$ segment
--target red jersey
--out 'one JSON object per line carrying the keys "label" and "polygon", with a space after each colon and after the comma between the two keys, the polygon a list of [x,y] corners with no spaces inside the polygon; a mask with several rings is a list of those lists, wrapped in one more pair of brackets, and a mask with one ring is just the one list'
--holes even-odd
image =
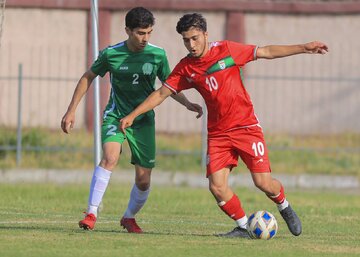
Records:
{"label": "red jersey", "polygon": [[218,41],[210,44],[209,50],[204,57],[199,58],[188,56],[182,59],[177,65],[163,85],[176,93],[186,89],[194,88],[201,94],[205,101],[208,112],[208,132],[209,136],[235,129],[254,125],[258,123],[250,97],[243,84],[241,73],[241,69],[246,63],[256,59],[256,46],[252,45],[245,45],[229,41]]}

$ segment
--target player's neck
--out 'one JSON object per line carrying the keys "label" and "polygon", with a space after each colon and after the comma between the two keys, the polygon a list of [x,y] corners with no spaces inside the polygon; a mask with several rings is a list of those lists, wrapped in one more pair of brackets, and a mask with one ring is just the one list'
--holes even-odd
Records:
{"label": "player's neck", "polygon": [[139,49],[135,47],[137,46],[135,46],[129,42],[129,40],[124,41],[126,42],[126,45],[129,50],[129,51],[137,53],[135,52],[139,52],[143,50],[144,49]]}
{"label": "player's neck", "polygon": [[199,57],[199,58],[203,58],[205,56],[207,56],[205,55],[209,52],[210,46],[209,48],[210,44],[211,43],[207,42],[204,47],[204,49],[200,56]]}

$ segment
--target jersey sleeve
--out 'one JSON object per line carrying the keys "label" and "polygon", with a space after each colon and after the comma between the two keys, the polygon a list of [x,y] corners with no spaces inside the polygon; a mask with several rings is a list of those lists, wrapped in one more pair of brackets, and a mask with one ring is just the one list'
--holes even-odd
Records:
{"label": "jersey sleeve", "polygon": [[253,45],[247,45],[231,41],[227,41],[228,47],[229,50],[236,64],[236,65],[243,66],[247,63],[251,61],[256,60],[256,54],[257,46]]}
{"label": "jersey sleeve", "polygon": [[103,49],[105,50],[100,51],[98,57],[92,65],[91,67],[91,71],[98,75],[99,75],[102,77],[109,71],[107,57],[107,49]]}
{"label": "jersey sleeve", "polygon": [[171,71],[169,65],[169,63],[165,52],[164,50],[164,55],[163,53],[162,57],[159,69],[158,68],[157,76],[161,82],[164,82],[168,77]]}
{"label": "jersey sleeve", "polygon": [[165,86],[171,90],[172,92],[177,94],[183,90],[188,89],[193,87],[192,82],[191,84],[191,79],[187,78],[185,72],[183,72],[183,68],[180,62],[174,69],[171,73],[167,79],[163,84]]}

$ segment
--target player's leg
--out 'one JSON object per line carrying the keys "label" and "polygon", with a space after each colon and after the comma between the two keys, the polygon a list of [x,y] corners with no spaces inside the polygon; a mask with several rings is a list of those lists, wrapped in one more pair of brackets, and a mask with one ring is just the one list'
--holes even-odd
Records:
{"label": "player's leg", "polygon": [[238,197],[231,189],[228,184],[228,177],[230,173],[230,168],[226,167],[209,175],[209,188],[211,192],[216,200],[218,205],[222,211],[235,221],[237,225],[235,229],[225,234],[220,234],[217,236],[232,237],[237,237],[250,238],[250,235],[247,230],[247,223],[248,219],[241,205],[241,203]]}
{"label": "player's leg", "polygon": [[150,191],[150,185],[151,169],[142,167],[138,165],[135,165],[136,174],[135,179],[135,183],[132,188],[130,195],[130,197],[127,208],[120,222],[121,225],[125,228],[131,233],[142,233],[142,229],[138,225],[135,219],[135,215],[139,212],[146,202],[148,198]]}
{"label": "player's leg", "polygon": [[88,208],[84,219],[79,222],[79,227],[86,230],[90,229],[91,230],[94,228],[98,213],[99,206],[102,200],[108,185],[111,175],[112,171],[116,165],[118,161],[120,154],[121,148],[121,144],[125,139],[124,135],[117,130],[118,126],[118,119],[112,118],[108,118],[103,121],[102,130],[103,154],[102,159],[100,163],[94,170],[90,186],[90,190],[88,202]]}
{"label": "player's leg", "polygon": [[127,138],[132,155],[131,163],[135,165],[135,182],[131,191],[128,206],[120,222],[121,225],[131,233],[142,233],[142,229],[136,224],[135,216],[145,204],[148,198],[150,191],[151,171],[155,164],[155,130],[154,125],[146,125],[139,128],[131,129],[127,134]]}
{"label": "player's leg", "polygon": [[272,178],[270,164],[268,156],[268,152],[261,127],[255,126],[250,128],[242,129],[238,131],[234,131],[232,135],[240,156],[248,168],[251,172],[255,186],[265,193],[272,201],[276,203],[282,216],[286,222],[291,233],[298,236],[301,232],[301,223],[298,217],[291,207],[286,199],[283,186],[278,180]]}
{"label": "player's leg", "polygon": [[236,166],[238,159],[237,155],[232,152],[231,148],[231,144],[228,137],[225,135],[224,137],[208,138],[208,153],[207,176],[209,180],[209,189],[216,200],[218,205],[222,211],[235,221],[237,225],[235,229],[228,233],[224,234],[219,234],[219,236],[234,237],[242,237],[249,238],[249,234],[247,230],[247,217],[242,207],[239,199],[229,186],[228,183],[228,178],[232,168]]}
{"label": "player's leg", "polygon": [[103,145],[103,155],[102,159],[100,163],[94,170],[90,186],[90,190],[88,202],[88,207],[85,218],[78,223],[80,228],[93,230],[98,214],[98,209],[106,190],[113,170],[118,160],[121,147],[120,143],[112,142],[108,142]]}
{"label": "player's leg", "polygon": [[276,204],[279,211],[281,215],[285,221],[291,233],[296,236],[300,235],[302,231],[302,227],[301,222],[296,213],[292,208],[286,198],[284,192],[284,188],[280,182],[271,176],[270,172],[264,173],[256,173],[252,172],[252,177],[255,185],[262,191]]}

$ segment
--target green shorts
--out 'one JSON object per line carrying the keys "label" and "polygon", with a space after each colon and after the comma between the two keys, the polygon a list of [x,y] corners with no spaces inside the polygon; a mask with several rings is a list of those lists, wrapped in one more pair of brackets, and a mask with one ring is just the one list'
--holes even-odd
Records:
{"label": "green shorts", "polygon": [[130,127],[126,129],[126,137],[119,129],[119,119],[111,116],[107,116],[103,121],[102,128],[102,144],[109,142],[117,142],[121,144],[127,139],[131,152],[131,163],[135,165],[136,164],[142,167],[147,168],[153,168],[155,165],[155,154],[156,150],[155,137],[155,124],[146,124],[140,127],[134,128]]}

